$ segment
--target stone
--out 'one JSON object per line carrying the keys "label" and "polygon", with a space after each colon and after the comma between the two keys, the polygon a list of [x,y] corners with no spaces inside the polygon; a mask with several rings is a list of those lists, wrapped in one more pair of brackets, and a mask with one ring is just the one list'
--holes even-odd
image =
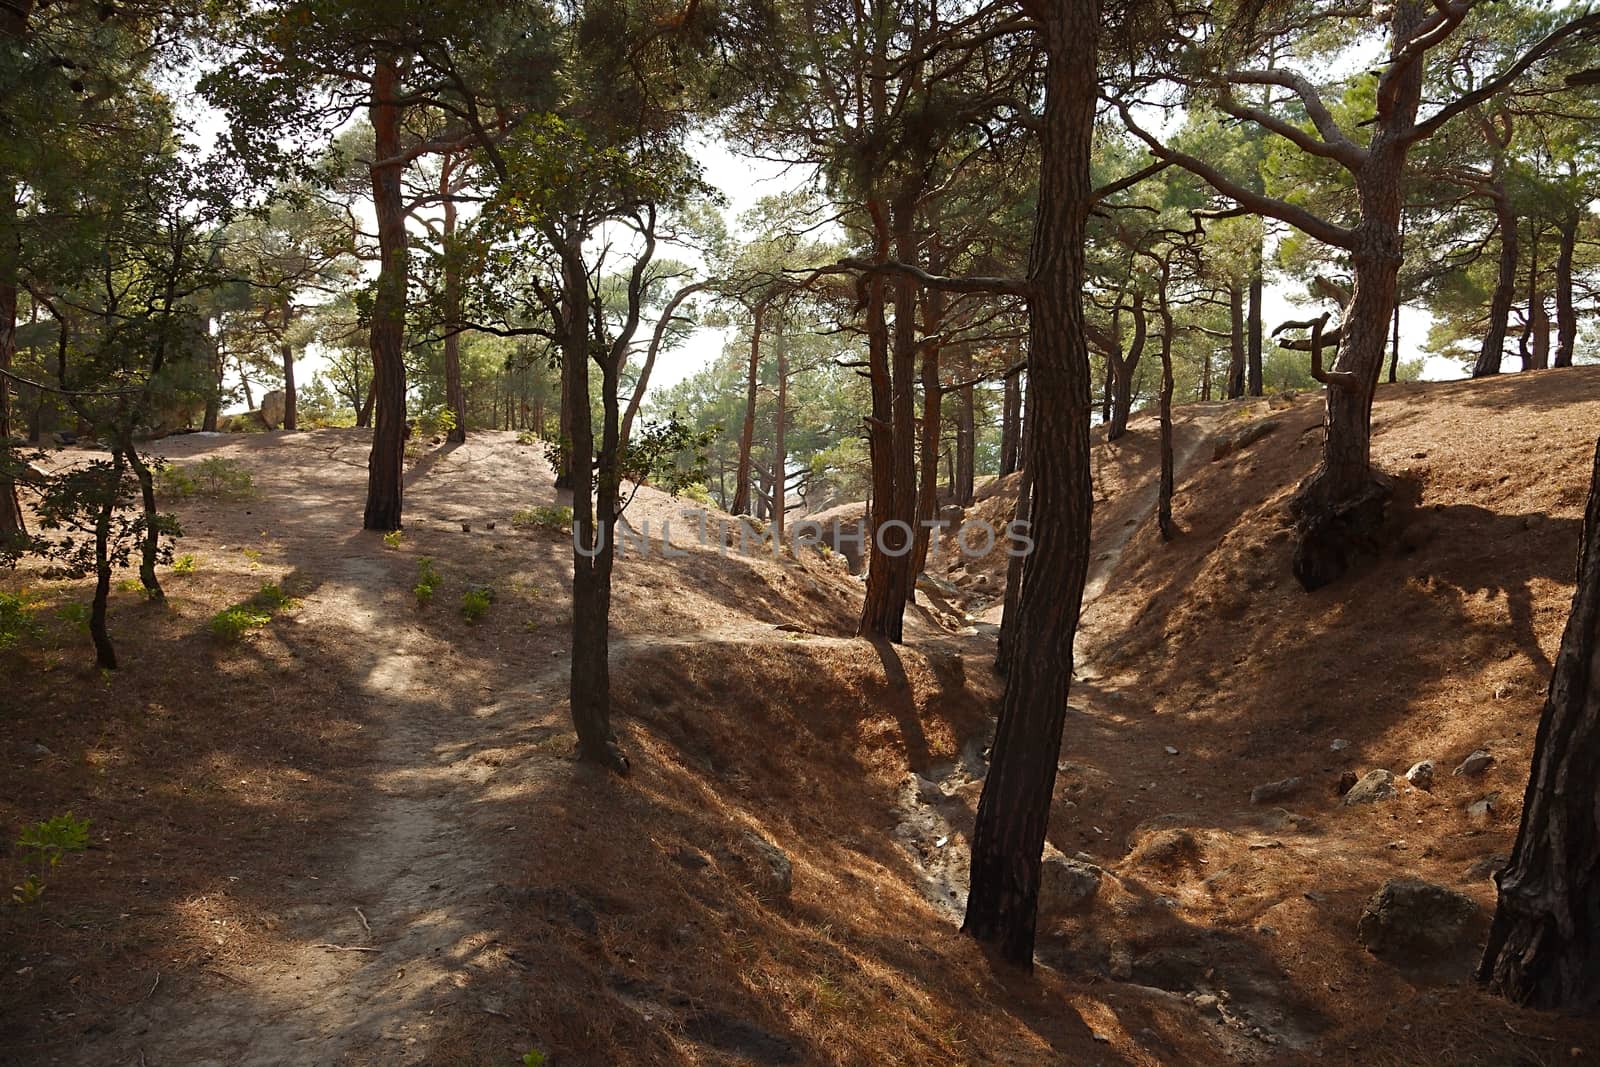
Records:
{"label": "stone", "polygon": [[265,394],[262,398],[260,413],[261,421],[270,429],[278,429],[283,423],[287,413],[285,393],[281,390],[273,390]]}
{"label": "stone", "polygon": [[1289,798],[1300,792],[1304,784],[1300,777],[1293,776],[1281,780],[1262,784],[1252,789],[1250,795],[1250,803],[1258,805],[1275,803]]}
{"label": "stone", "polygon": [[944,796],[939,784],[919,774],[914,772],[909,775],[909,781],[919,798],[925,802],[943,800]]}
{"label": "stone", "polygon": [[1344,796],[1344,804],[1349,805],[1367,804],[1393,798],[1399,794],[1394,784],[1394,775],[1387,770],[1378,769],[1369,772],[1358,780]]}
{"label": "stone", "polygon": [[1433,760],[1425,759],[1413,765],[1405,774],[1406,780],[1416,788],[1426,791],[1431,791],[1435,774],[1436,766]]}
{"label": "stone", "polygon": [[1041,876],[1038,906],[1040,913],[1047,915],[1068,913],[1078,910],[1097,895],[1102,881],[1102,872],[1099,867],[1061,854],[1048,852],[1041,863]]}
{"label": "stone", "polygon": [[1475,777],[1483,773],[1494,762],[1494,758],[1486,749],[1478,749],[1469,754],[1461,764],[1452,772],[1453,776],[1462,777]]}
{"label": "stone", "polygon": [[784,851],[754,831],[745,831],[741,836],[740,841],[755,888],[761,895],[781,900],[787,900],[792,892],[792,863]]}
{"label": "stone", "polygon": [[1349,740],[1340,738],[1332,741],[1330,745],[1330,749],[1336,752],[1343,751],[1349,748],[1351,744]]}
{"label": "stone", "polygon": [[936,576],[924,572],[918,576],[915,583],[918,591],[931,595],[936,594],[948,598],[954,598],[960,596],[960,590],[952,583]]}
{"label": "stone", "polygon": [[1179,754],[1179,749],[1174,746],[1169,745],[1164,748],[1165,753],[1169,756],[1175,756]]}
{"label": "stone", "polygon": [[1357,940],[1373,955],[1396,951],[1412,957],[1436,955],[1461,946],[1468,926],[1478,913],[1478,906],[1470,897],[1449,888],[1420,880],[1406,878],[1389,880],[1366,904],[1357,926]]}
{"label": "stone", "polygon": [[1478,882],[1492,879],[1509,864],[1510,858],[1508,854],[1492,854],[1479,859],[1469,866],[1464,873],[1464,880],[1471,882]]}
{"label": "stone", "polygon": [[1466,812],[1469,819],[1476,823],[1486,824],[1493,820],[1500,794],[1497,790],[1482,797],[1468,805]]}

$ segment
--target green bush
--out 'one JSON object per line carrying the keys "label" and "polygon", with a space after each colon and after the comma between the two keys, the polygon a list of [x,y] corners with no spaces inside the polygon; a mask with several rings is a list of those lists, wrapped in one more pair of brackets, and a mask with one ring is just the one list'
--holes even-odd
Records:
{"label": "green bush", "polygon": [[32,598],[25,590],[17,594],[0,592],[0,650],[9,649],[24,640],[38,636],[41,628],[33,617],[34,607]]}
{"label": "green bush", "polygon": [[219,639],[228,642],[237,642],[246,634],[267,625],[271,620],[270,613],[244,606],[235,606],[222,611],[213,616],[208,625],[212,634]]}
{"label": "green bush", "polygon": [[706,485],[701,482],[691,482],[680,487],[678,495],[686,498],[705,507],[715,506],[715,501]]}
{"label": "green bush", "polygon": [[449,407],[441,405],[427,410],[417,415],[413,422],[413,438],[429,439],[446,435],[456,427],[456,415]]}
{"label": "green bush", "polygon": [[439,584],[441,579],[430,557],[422,557],[418,560],[417,571],[417,580],[414,586],[413,591],[419,608],[425,607],[430,603]]}
{"label": "green bush", "polygon": [[395,530],[383,535],[383,541],[386,547],[393,549],[398,549],[402,543],[403,537],[403,530]]}
{"label": "green bush", "polygon": [[235,460],[219,457],[209,457],[186,467],[163,465],[157,472],[157,487],[161,494],[181,499],[196,496],[218,499],[243,499],[256,495],[252,474]]}
{"label": "green bush", "polygon": [[517,510],[511,517],[512,527],[519,528],[536,527],[561,532],[569,532],[573,521],[573,509],[569,506],[537,506]]}
{"label": "green bush", "polygon": [[254,607],[272,613],[278,611],[292,603],[292,598],[287,595],[277,583],[264,583],[255,595],[247,602],[247,606]]}
{"label": "green bush", "polygon": [[16,903],[24,905],[36,902],[46,889],[44,876],[56,866],[65,853],[85,850],[88,843],[89,820],[76,818],[70,811],[35,824],[24,830],[16,842],[29,872],[22,883],[13,888],[13,899]]}
{"label": "green bush", "polygon": [[476,586],[469,588],[462,596],[461,613],[469,623],[475,623],[486,615],[495,598],[494,590],[486,586]]}
{"label": "green bush", "polygon": [[57,609],[57,616],[72,626],[87,631],[89,627],[92,611],[91,606],[83,603],[72,603],[64,605]]}
{"label": "green bush", "polygon": [[171,565],[172,573],[179,575],[189,575],[195,573],[198,568],[198,560],[193,554],[184,554],[176,558]]}
{"label": "green bush", "polygon": [[542,443],[538,435],[531,430],[522,430],[517,435],[516,440],[517,444],[525,446],[536,446]]}

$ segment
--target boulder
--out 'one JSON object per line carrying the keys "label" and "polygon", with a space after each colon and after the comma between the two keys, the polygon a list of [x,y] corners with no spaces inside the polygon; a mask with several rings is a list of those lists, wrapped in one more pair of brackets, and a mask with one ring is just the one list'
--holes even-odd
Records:
{"label": "boulder", "polygon": [[1289,798],[1300,792],[1303,787],[1303,780],[1297,775],[1280,780],[1256,786],[1250,793],[1250,803],[1257,805],[1276,803]]}
{"label": "boulder", "polygon": [[768,898],[786,901],[792,892],[792,863],[784,851],[753,830],[743,832],[737,844],[739,857],[751,883],[759,895]]}
{"label": "boulder", "polygon": [[1077,910],[1093,899],[1099,891],[1102,879],[1102,870],[1097,866],[1048,849],[1041,864],[1041,877],[1038,907],[1041,915],[1062,914]]}
{"label": "boulder", "polygon": [[1192,833],[1185,829],[1165,829],[1152,833],[1139,842],[1129,860],[1136,866],[1158,869],[1171,869],[1192,864],[1198,861],[1200,853],[1200,845]]}
{"label": "boulder", "polygon": [[1483,773],[1494,762],[1494,758],[1486,749],[1478,749],[1469,754],[1461,764],[1452,772],[1453,776],[1462,777],[1475,777]]}
{"label": "boulder", "polygon": [[260,413],[260,418],[268,429],[276,429],[283,425],[286,415],[286,394],[281,390],[274,390],[265,394],[262,398]]}
{"label": "boulder", "polygon": [[1349,805],[1366,804],[1393,798],[1397,795],[1398,791],[1394,784],[1394,775],[1387,770],[1379,769],[1369,772],[1358,780],[1344,796],[1344,804]]}
{"label": "boulder", "polygon": [[1478,914],[1478,906],[1470,897],[1446,887],[1415,879],[1394,879],[1386,883],[1367,903],[1357,924],[1357,937],[1360,944],[1374,954],[1393,952],[1414,956],[1436,955],[1460,947],[1469,924]]}
{"label": "boulder", "polygon": [[1491,822],[1497,809],[1500,795],[1499,790],[1484,796],[1469,804],[1466,810],[1469,819],[1475,823],[1482,825]]}

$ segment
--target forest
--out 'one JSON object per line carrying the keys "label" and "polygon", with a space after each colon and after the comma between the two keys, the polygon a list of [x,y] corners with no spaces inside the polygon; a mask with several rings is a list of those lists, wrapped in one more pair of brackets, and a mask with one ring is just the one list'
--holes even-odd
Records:
{"label": "forest", "polygon": [[1600,1058],[1600,13],[1577,0],[541,0],[0,0],[0,878],[0,1062],[23,1064],[1557,1064]]}

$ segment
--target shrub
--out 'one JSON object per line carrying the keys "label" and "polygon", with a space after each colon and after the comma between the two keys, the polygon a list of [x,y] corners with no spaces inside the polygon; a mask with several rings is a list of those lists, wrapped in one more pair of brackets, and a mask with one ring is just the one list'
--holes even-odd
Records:
{"label": "shrub", "polygon": [[715,506],[715,502],[709,490],[703,482],[691,482],[680,487],[678,495],[686,498],[705,507]]}
{"label": "shrub", "polygon": [[293,603],[292,598],[287,595],[277,583],[264,583],[255,595],[247,602],[247,606],[255,607],[270,613],[278,611]]}
{"label": "shrub", "polygon": [[9,649],[24,640],[37,636],[41,629],[33,617],[34,605],[29,593],[24,591],[18,594],[0,593],[0,650]]}
{"label": "shrub", "polygon": [[439,584],[441,579],[430,557],[422,557],[418,560],[417,571],[417,580],[413,590],[419,608],[425,607],[430,603]]}
{"label": "shrub", "polygon": [[413,436],[417,438],[428,439],[445,435],[457,427],[455,414],[449,407],[441,405],[427,410],[417,415],[413,422]]}
{"label": "shrub", "polygon": [[517,510],[511,517],[511,522],[514,528],[536,527],[561,532],[569,532],[573,521],[573,509],[569,506],[537,506]]}
{"label": "shrub", "polygon": [[473,586],[464,593],[462,599],[461,612],[469,623],[475,623],[486,615],[495,598],[494,590],[486,586]]}
{"label": "shrub", "polygon": [[198,568],[198,560],[193,554],[185,554],[176,558],[172,563],[171,568],[174,574],[183,575],[189,575],[195,573]]}
{"label": "shrub", "polygon": [[383,535],[383,541],[386,547],[393,549],[398,549],[402,543],[403,537],[403,530],[395,530]]}
{"label": "shrub", "polygon": [[73,626],[85,630],[89,628],[92,611],[90,605],[79,603],[73,603],[59,607],[56,613],[59,618]]}
{"label": "shrub", "polygon": [[265,626],[271,621],[270,613],[245,606],[235,606],[222,611],[213,616],[208,625],[212,634],[221,640],[229,642],[237,642],[247,633]]}
{"label": "shrub", "polygon": [[536,446],[542,443],[538,435],[531,430],[522,430],[517,434],[516,443],[525,446]]}
{"label": "shrub", "polygon": [[36,902],[46,889],[44,875],[55,867],[65,853],[85,850],[88,843],[89,820],[76,818],[70,811],[35,824],[24,830],[15,845],[22,851],[24,864],[31,869],[22,883],[13,888],[13,901],[24,905]]}
{"label": "shrub", "polygon": [[162,494],[179,498],[199,496],[217,499],[241,499],[254,496],[255,488],[252,475],[235,460],[219,457],[209,457],[183,468],[164,465],[157,472],[158,488]]}

